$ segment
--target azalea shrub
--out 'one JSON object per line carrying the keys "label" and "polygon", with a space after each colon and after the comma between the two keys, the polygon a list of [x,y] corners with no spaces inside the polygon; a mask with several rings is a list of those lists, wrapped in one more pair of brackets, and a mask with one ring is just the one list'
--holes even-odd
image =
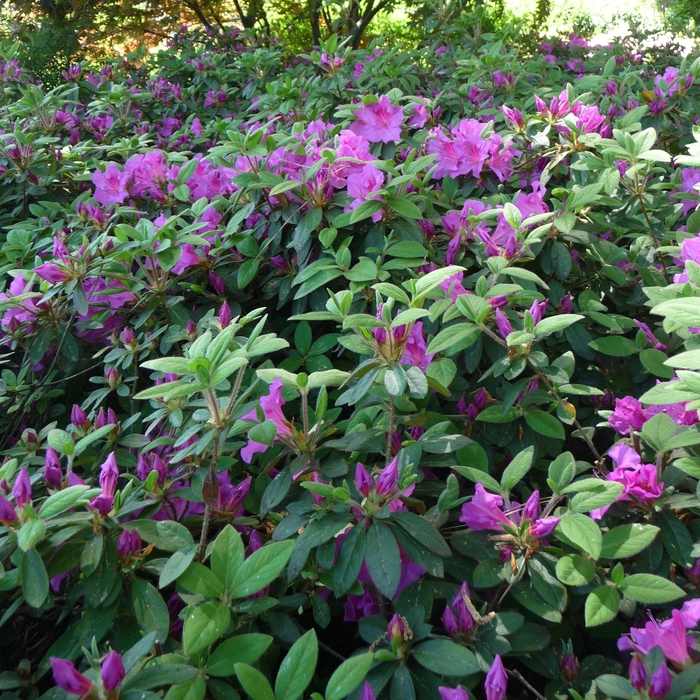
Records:
{"label": "azalea shrub", "polygon": [[440,42],[403,52],[378,44],[354,52],[333,37],[308,55],[289,56],[282,45],[239,32],[180,32],[161,53],[140,52],[102,66],[72,65],[57,88],[42,88],[10,51],[0,63],[0,286],[0,688],[3,700],[158,700],[319,700],[689,698],[700,694],[700,517],[700,129],[700,63],[671,46],[643,49],[632,41],[594,48],[577,35],[529,49],[510,30],[488,35],[451,25]]}

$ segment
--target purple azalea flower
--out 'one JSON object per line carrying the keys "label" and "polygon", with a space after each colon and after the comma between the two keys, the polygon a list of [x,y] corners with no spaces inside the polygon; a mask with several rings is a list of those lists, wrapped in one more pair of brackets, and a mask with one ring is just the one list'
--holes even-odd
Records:
{"label": "purple azalea flower", "polygon": [[513,332],[513,328],[510,322],[500,308],[497,308],[495,314],[496,323],[499,333],[503,339],[507,338],[509,334]]}
{"label": "purple azalea flower", "polygon": [[61,488],[63,475],[61,469],[60,458],[58,454],[50,445],[47,449],[44,462],[44,478],[48,485],[57,489]]}
{"label": "purple azalea flower", "polygon": [[484,689],[486,694],[487,700],[503,700],[506,695],[508,678],[502,662],[500,655],[496,654],[492,665],[486,676],[484,684]]}
{"label": "purple azalea flower", "polygon": [[481,484],[477,483],[475,487],[475,493],[470,502],[464,503],[462,507],[462,512],[459,520],[473,530],[502,530],[502,524],[512,525],[511,521],[503,514],[502,507],[504,502],[501,496],[488,493]]}
{"label": "purple azalea flower", "polygon": [[58,686],[66,692],[72,694],[83,697],[93,689],[94,685],[92,681],[78,671],[73,663],[67,660],[54,657],[50,657],[50,662],[54,678]]}
{"label": "purple azalea flower", "polygon": [[615,408],[609,420],[612,427],[621,435],[628,435],[631,430],[637,431],[642,428],[646,420],[641,403],[633,397],[628,396],[615,400]]}
{"label": "purple azalea flower", "polygon": [[437,687],[440,694],[441,700],[469,700],[468,692],[459,685],[455,688],[451,688],[443,686]]}
{"label": "purple azalea flower", "polygon": [[18,520],[18,516],[12,503],[0,493],[0,522],[4,525],[8,525]]}
{"label": "purple azalea flower", "polygon": [[109,693],[119,687],[126,674],[121,655],[115,651],[110,651],[102,663],[101,672],[101,678],[104,687]]}
{"label": "purple azalea flower", "polygon": [[[292,435],[291,429],[282,411],[282,407],[285,402],[281,395],[282,389],[282,380],[276,377],[270,385],[269,395],[260,397],[259,402],[264,414],[264,419],[273,421],[277,427],[277,432],[276,439]],[[261,444],[249,439],[248,443],[241,451],[241,457],[243,461],[249,464],[254,454],[264,452],[268,449],[268,445]],[[242,418],[245,420],[258,420],[256,411],[252,410]]]}
{"label": "purple azalea flower", "polygon": [[402,107],[391,105],[388,97],[384,95],[376,102],[365,106],[354,114],[356,120],[350,127],[353,132],[365,138],[371,143],[378,142],[387,143],[399,141],[401,137],[401,127],[403,123],[404,115]]}
{"label": "purple azalea flower", "polygon": [[376,700],[376,697],[369,682],[365,681],[359,700]]}
{"label": "purple azalea flower", "polygon": [[15,481],[13,489],[13,493],[17,507],[21,508],[27,504],[31,504],[32,498],[32,489],[27,468],[26,467],[22,467]]}
{"label": "purple azalea flower", "polygon": [[649,698],[662,698],[666,696],[670,690],[672,682],[672,678],[666,663],[664,661],[652,675],[649,690]]}
{"label": "purple azalea flower", "polygon": [[413,324],[406,341],[401,362],[414,365],[424,372],[434,357],[434,354],[426,354],[427,346],[423,331],[423,323],[419,321]]}

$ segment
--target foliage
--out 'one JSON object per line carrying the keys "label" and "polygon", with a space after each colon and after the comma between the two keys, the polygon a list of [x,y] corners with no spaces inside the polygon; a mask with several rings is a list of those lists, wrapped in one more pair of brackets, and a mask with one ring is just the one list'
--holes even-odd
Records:
{"label": "foliage", "polygon": [[34,84],[11,52],[3,57],[0,115],[1,327],[0,618],[3,699],[80,697],[167,700],[442,698],[524,696],[533,688],[547,698],[687,697],[700,680],[694,640],[700,619],[699,418],[700,133],[695,130],[700,64],[668,49],[591,48],[580,36],[523,51],[509,29],[466,33],[457,20],[427,48],[404,52],[375,45],[355,52],[333,35],[316,51],[286,61],[283,47],[259,45],[254,36],[180,31],[161,54],[140,52],[93,72],[74,64],[51,91]]}

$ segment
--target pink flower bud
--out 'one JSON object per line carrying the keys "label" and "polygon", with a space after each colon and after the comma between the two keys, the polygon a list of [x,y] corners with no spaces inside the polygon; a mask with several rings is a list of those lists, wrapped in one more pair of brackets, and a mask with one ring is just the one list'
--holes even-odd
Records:
{"label": "pink flower bud", "polygon": [[6,526],[18,520],[18,516],[12,503],[2,495],[0,495],[0,523]]}
{"label": "pink flower bud", "polygon": [[63,475],[62,473],[59,455],[52,447],[48,447],[47,450],[44,462],[44,478],[50,487],[61,488]]}
{"label": "pink flower bud", "polygon": [[487,700],[502,700],[506,697],[507,683],[508,679],[500,655],[496,654],[492,665],[485,678],[484,687]]}
{"label": "pink flower bud", "polygon": [[225,301],[221,307],[219,315],[219,322],[222,328],[226,328],[230,324],[231,320],[231,311],[229,305]]}

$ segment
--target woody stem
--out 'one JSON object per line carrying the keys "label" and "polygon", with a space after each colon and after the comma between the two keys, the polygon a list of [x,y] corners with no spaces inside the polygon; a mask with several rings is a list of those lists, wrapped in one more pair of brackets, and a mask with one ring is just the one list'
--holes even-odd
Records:
{"label": "woody stem", "polygon": [[395,400],[393,395],[389,395],[388,427],[387,431],[386,450],[385,459],[386,457],[386,465],[391,461],[391,453],[392,441],[394,430],[394,420]]}

